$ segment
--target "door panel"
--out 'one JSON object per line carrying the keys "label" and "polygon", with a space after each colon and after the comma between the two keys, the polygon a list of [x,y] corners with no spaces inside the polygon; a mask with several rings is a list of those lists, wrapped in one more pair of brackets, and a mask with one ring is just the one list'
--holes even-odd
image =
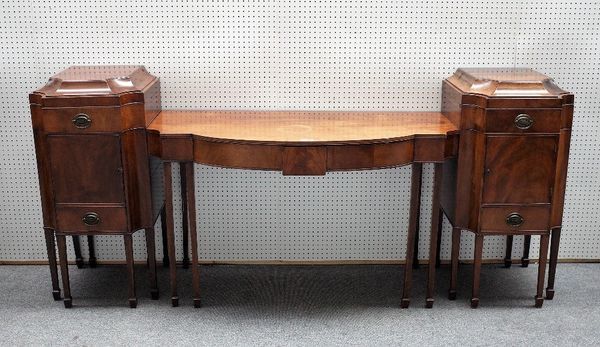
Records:
{"label": "door panel", "polygon": [[121,150],[120,139],[117,134],[95,135],[88,134],[84,135],[48,135],[48,142],[51,171],[56,203],[124,203],[123,172],[121,160]]}
{"label": "door panel", "polygon": [[527,203],[549,203],[551,199],[551,190],[555,176],[556,150],[558,136],[487,136],[484,186],[482,203],[487,204],[516,203],[522,204]]}

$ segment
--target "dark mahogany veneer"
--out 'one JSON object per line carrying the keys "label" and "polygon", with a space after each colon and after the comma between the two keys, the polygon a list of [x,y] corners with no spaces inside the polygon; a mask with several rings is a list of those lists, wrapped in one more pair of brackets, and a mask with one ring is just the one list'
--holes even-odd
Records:
{"label": "dark mahogany veneer", "polygon": [[460,69],[443,83],[442,112],[346,112],[258,111],[160,111],[160,83],[141,66],[89,66],[70,68],[51,78],[47,85],[30,95],[30,99],[48,254],[55,300],[60,298],[54,246],[54,234],[58,244],[66,307],[71,307],[65,236],[112,234],[124,236],[129,276],[129,302],[133,308],[137,304],[133,275],[132,233],[145,228],[153,299],[157,296],[153,225],[161,210],[168,248],[172,305],[178,306],[173,217],[172,162],[181,162],[182,194],[186,243],[191,240],[194,305],[200,306],[193,163],[233,168],[281,171],[285,175],[323,175],[330,171],[375,169],[413,164],[413,172],[402,307],[409,307],[413,268],[415,264],[421,187],[422,163],[435,163],[434,189],[426,306],[433,307],[435,266],[439,258],[439,243],[443,213],[453,225],[451,298],[455,298],[460,232],[468,229],[476,234],[472,307],[479,303],[479,279],[484,235],[507,235],[507,255],[509,259],[513,235],[542,235],[536,307],[541,305],[550,232],[552,240],[547,298],[552,299],[562,214],[574,96],[561,90],[547,77],[529,69]]}

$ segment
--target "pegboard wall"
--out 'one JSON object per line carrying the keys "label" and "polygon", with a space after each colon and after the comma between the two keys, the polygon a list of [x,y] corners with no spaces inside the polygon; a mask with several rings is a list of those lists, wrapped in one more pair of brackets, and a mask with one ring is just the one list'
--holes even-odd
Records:
{"label": "pegboard wall", "polygon": [[[45,83],[48,77],[73,64],[142,64],[161,79],[163,108],[349,110],[436,110],[440,109],[441,81],[459,67],[527,66],[554,77],[559,86],[576,94],[576,102],[560,257],[572,259],[600,259],[599,206],[600,128],[596,120],[600,114],[600,3],[593,1],[495,1],[303,0],[111,1],[105,0],[35,1],[1,1],[0,17],[0,108],[0,260],[46,260],[34,149],[27,95]],[[404,258],[410,187],[410,167],[371,171],[330,173],[322,177],[284,177],[280,173],[213,168],[195,165],[200,256],[204,260],[395,260]],[[431,208],[432,166],[425,165],[421,224],[420,253],[426,257]],[[99,260],[124,259],[121,237],[97,237]],[[485,243],[484,258],[497,259],[503,257],[504,238],[488,237]],[[140,232],[134,237],[136,260],[145,258],[144,238]],[[472,257],[472,236],[464,233],[461,258]],[[445,223],[442,245],[442,259],[449,259],[449,225]],[[176,209],[177,246],[181,246],[181,211]],[[174,166],[175,194],[178,198],[178,166]],[[517,237],[513,257],[519,258],[521,239]],[[536,257],[538,240],[534,237],[531,256]]]}

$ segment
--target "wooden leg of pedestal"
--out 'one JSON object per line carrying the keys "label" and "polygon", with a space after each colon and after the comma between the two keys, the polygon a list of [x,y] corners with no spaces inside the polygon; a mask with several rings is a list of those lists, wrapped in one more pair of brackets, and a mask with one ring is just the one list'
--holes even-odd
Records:
{"label": "wooden leg of pedestal", "polygon": [[479,304],[480,277],[482,261],[483,245],[484,236],[481,234],[475,234],[475,244],[473,270],[473,279],[472,288],[471,307],[473,308],[477,308]]}
{"label": "wooden leg of pedestal", "polygon": [[550,235],[541,235],[539,257],[538,271],[537,290],[535,300],[535,307],[541,308],[543,304],[543,294],[545,278],[545,274],[547,262],[548,251],[549,241]]}
{"label": "wooden leg of pedestal", "polygon": [[154,229],[153,227],[149,228],[146,228],[145,231],[147,254],[147,264],[149,272],[149,279],[151,298],[153,300],[158,300],[159,296],[159,293],[157,281],[156,260],[155,240]]}
{"label": "wooden leg of pedestal", "polygon": [[59,260],[63,285],[64,295],[64,308],[72,308],[72,299],[70,290],[70,286],[68,268],[67,252],[66,247],[66,235],[56,235],[59,256]]}
{"label": "wooden leg of pedestal", "polygon": [[94,236],[88,234],[87,239],[88,244],[89,260],[89,266],[94,269],[97,265],[97,261],[95,251],[95,245]]}
{"label": "wooden leg of pedestal", "polygon": [[166,214],[165,207],[164,205],[160,212],[161,218],[161,229],[162,241],[163,257],[162,264],[163,262],[163,267],[169,267],[169,254],[168,250],[167,233],[167,227]]}
{"label": "wooden leg of pedestal", "polygon": [[137,308],[137,300],[135,284],[135,276],[133,250],[133,242],[131,234],[124,234],[124,240],[127,272],[128,276],[128,300],[130,308]]}
{"label": "wooden leg of pedestal", "polygon": [[48,259],[51,277],[52,287],[52,292],[53,298],[57,301],[61,299],[60,288],[58,278],[58,272],[57,265],[55,244],[54,237],[54,231],[49,228],[44,228],[45,239]]}
{"label": "wooden leg of pedestal", "polygon": [[172,174],[171,168],[172,166],[170,162],[164,162],[164,169],[165,209],[165,218],[167,246],[168,250],[171,293],[172,306],[174,307],[178,306],[179,300],[177,292],[176,258],[175,253],[174,231],[173,210]]}
{"label": "wooden leg of pedestal", "polygon": [[189,247],[188,228],[188,222],[186,217],[188,212],[187,210],[188,206],[186,202],[188,192],[186,188],[187,187],[186,180],[186,167],[187,163],[182,162],[180,165],[180,186],[182,206],[182,216],[183,250],[183,258],[182,267],[186,270],[189,266],[189,255],[188,251]]}
{"label": "wooden leg of pedestal", "polygon": [[440,225],[440,197],[442,181],[442,174],[443,172],[441,163],[436,163],[435,165],[432,204],[432,217],[431,222],[430,243],[427,290],[426,303],[426,307],[429,308],[433,307],[436,268],[438,251],[438,241]]}
{"label": "wooden leg of pedestal", "polygon": [[198,259],[198,248],[196,224],[196,215],[194,173],[194,166],[193,162],[187,162],[183,164],[186,180],[186,186],[181,188],[187,190],[185,205],[187,206],[186,211],[187,218],[186,219],[188,226],[191,246],[192,262],[193,299],[194,307],[198,308],[201,306],[200,289],[200,277]]}
{"label": "wooden leg of pedestal", "polygon": [[81,251],[80,241],[80,237],[77,235],[73,235],[72,238],[74,251],[76,258],[76,262],[77,268],[83,268],[84,264]]}
{"label": "wooden leg of pedestal", "polygon": [[[438,228],[437,233],[437,244],[436,249],[437,247],[436,258],[436,262],[435,266],[436,268],[440,268],[441,264],[441,246],[442,232],[444,216],[443,210],[440,208],[438,208],[438,215],[439,215],[437,223]],[[441,182],[440,185],[441,187]]]}
{"label": "wooden leg of pedestal", "polygon": [[557,262],[559,247],[560,242],[561,228],[556,228],[552,230],[551,235],[550,260],[549,265],[548,284],[546,290],[546,300],[552,300],[554,296],[554,289],[556,270]]}
{"label": "wooden leg of pedestal", "polygon": [[456,290],[457,286],[457,282],[459,262],[460,244],[461,234],[462,230],[460,228],[454,227],[452,231],[451,257],[451,273],[450,286],[449,290],[448,295],[449,300],[455,300],[457,294]]}
{"label": "wooden leg of pedestal", "polygon": [[529,258],[531,239],[531,235],[525,235],[524,237],[524,241],[523,256],[521,260],[521,266],[524,267],[528,267],[529,263]]}
{"label": "wooden leg of pedestal", "polygon": [[411,191],[410,210],[406,252],[406,262],[404,274],[404,285],[401,303],[401,308],[408,308],[410,301],[410,295],[412,284],[412,269],[414,253],[415,237],[417,230],[418,211],[420,207],[421,180],[422,174],[422,163],[414,163],[412,166]]}
{"label": "wooden leg of pedestal", "polygon": [[506,245],[504,263],[504,267],[506,268],[510,268],[512,264],[512,255],[513,239],[513,235],[507,235],[506,240]]}

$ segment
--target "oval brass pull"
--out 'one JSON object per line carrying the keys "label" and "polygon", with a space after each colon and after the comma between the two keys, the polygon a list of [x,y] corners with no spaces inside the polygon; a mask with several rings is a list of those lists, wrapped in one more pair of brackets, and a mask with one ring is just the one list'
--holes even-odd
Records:
{"label": "oval brass pull", "polygon": [[97,213],[93,212],[89,212],[85,214],[82,219],[83,223],[89,226],[91,226],[96,225],[100,223],[100,218]]}
{"label": "oval brass pull", "polygon": [[72,120],[73,123],[76,128],[83,129],[90,127],[92,122],[91,118],[86,114],[82,113],[80,113],[75,116]]}
{"label": "oval brass pull", "polygon": [[506,218],[506,223],[510,226],[514,227],[518,227],[520,226],[524,223],[524,219],[519,213],[513,212],[514,213],[510,213]]}
{"label": "oval brass pull", "polygon": [[530,115],[526,114],[519,114],[515,119],[514,123],[516,127],[522,130],[526,130],[530,128],[533,125],[534,121],[532,117]]}

